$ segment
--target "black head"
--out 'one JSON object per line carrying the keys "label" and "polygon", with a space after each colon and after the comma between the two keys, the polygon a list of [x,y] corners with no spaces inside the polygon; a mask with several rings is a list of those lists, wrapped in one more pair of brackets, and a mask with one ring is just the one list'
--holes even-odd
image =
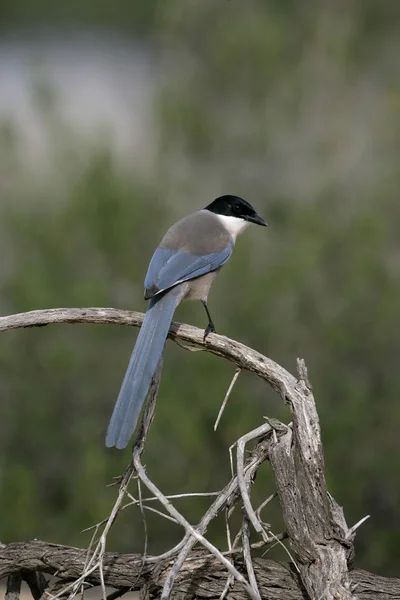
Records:
{"label": "black head", "polygon": [[256,212],[250,203],[239,197],[231,195],[224,195],[219,197],[206,207],[204,208],[216,214],[239,218],[259,225],[266,226],[267,224]]}

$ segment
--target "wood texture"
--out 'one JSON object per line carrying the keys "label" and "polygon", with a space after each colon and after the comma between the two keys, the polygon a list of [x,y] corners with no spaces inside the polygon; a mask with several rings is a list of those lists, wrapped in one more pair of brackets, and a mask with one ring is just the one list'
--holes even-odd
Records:
{"label": "wood texture", "polygon": [[[86,550],[34,540],[34,541],[9,544],[0,549],[0,578],[25,570],[39,571],[56,576],[66,581],[76,579],[82,572],[86,557]],[[141,572],[142,561],[140,555],[111,553],[107,551],[104,562],[104,571],[106,584],[112,587],[124,587],[139,590],[147,583],[150,596],[156,598],[160,593],[169,566],[168,562],[145,564]],[[226,579],[226,569],[215,559],[209,556],[196,561],[187,561],[171,596],[175,600],[190,600],[198,598],[218,599],[225,585]],[[298,576],[293,567],[265,559],[254,559],[254,568],[262,599],[267,600],[307,600],[308,596],[301,584]],[[350,582],[356,586],[357,594],[360,600],[400,600],[400,579],[383,578],[361,570],[350,571]],[[235,584],[227,596],[231,600],[247,600],[248,596],[240,584]],[[92,584],[99,585],[99,574],[96,570],[88,579]],[[234,561],[240,572],[246,573],[244,565],[241,561]]]}
{"label": "wood texture", "polygon": [[348,563],[353,556],[353,536],[348,528],[342,511],[327,491],[323,454],[318,416],[314,399],[303,361],[298,361],[299,379],[295,386],[285,390],[285,400],[290,403],[293,417],[293,426],[280,434],[277,443],[271,447],[269,457],[273,469],[283,515],[292,548],[295,554],[303,583],[311,598],[334,600],[338,598],[345,600],[355,598],[348,571]]}

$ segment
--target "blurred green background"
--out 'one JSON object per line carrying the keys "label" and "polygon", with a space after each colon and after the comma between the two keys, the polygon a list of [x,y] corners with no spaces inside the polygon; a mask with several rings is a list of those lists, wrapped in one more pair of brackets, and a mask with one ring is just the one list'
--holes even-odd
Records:
{"label": "blurred green background", "polygon": [[[399,5],[394,1],[194,0],[52,2],[20,0],[0,5],[0,314],[52,307],[108,306],[144,310],[143,281],[151,254],[168,225],[223,193],[236,193],[251,202],[270,225],[269,229],[251,228],[238,242],[233,259],[225,266],[210,295],[210,307],[218,331],[258,349],[294,372],[297,355],[306,358],[321,420],[329,489],[344,509],[349,526],[368,514],[372,517],[356,534],[356,566],[399,577],[400,541],[400,419],[399,200],[400,170]],[[0,343],[0,538],[4,543],[33,537],[66,544],[87,545],[91,535],[79,531],[107,516],[117,491],[107,486],[127,465],[129,453],[104,448],[105,431],[137,332],[117,326],[56,325],[1,334]],[[148,472],[165,493],[220,490],[229,477],[228,446],[267,416],[290,421],[289,411],[266,386],[250,374],[241,374],[216,434],[212,426],[234,371],[234,366],[204,353],[188,353],[169,342],[156,417],[144,457]],[[110,550],[142,551],[143,525],[137,508],[123,512],[110,538]],[[164,551],[180,538],[181,532],[167,521],[149,517],[149,553]],[[203,327],[206,320],[200,302],[181,306],[175,318]],[[255,503],[275,490],[267,464],[259,473],[253,495]],[[208,507],[207,498],[176,502],[193,523]],[[277,533],[283,528],[277,502],[263,515]],[[224,544],[223,522],[210,528],[211,539]],[[271,551],[270,557],[284,558],[284,553]]]}

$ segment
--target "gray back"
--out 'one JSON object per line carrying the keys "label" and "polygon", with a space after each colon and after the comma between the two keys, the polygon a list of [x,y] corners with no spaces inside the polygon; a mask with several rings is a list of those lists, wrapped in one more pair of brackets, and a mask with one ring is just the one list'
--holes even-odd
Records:
{"label": "gray back", "polygon": [[200,210],[180,220],[169,229],[163,238],[159,246],[161,248],[165,248],[187,252],[197,255],[204,255],[220,251],[226,248],[229,243],[232,243],[232,237],[215,214],[207,210]]}

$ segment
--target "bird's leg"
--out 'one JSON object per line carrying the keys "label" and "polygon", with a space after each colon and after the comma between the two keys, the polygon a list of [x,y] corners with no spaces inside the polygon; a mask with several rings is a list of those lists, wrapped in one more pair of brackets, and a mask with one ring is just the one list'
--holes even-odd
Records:
{"label": "bird's leg", "polygon": [[206,311],[208,319],[208,324],[206,329],[205,330],[203,340],[204,342],[210,333],[215,331],[215,327],[212,320],[207,304],[207,300],[201,300],[202,303]]}

